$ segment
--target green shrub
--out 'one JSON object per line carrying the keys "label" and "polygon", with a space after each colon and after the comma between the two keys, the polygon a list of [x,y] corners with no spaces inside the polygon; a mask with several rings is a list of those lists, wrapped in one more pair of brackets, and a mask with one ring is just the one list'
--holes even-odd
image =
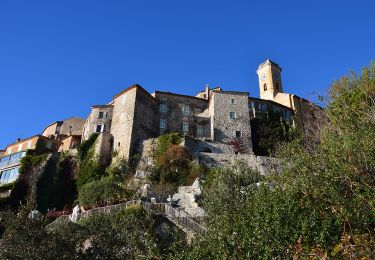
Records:
{"label": "green shrub", "polygon": [[40,165],[44,162],[45,162],[48,156],[48,154],[43,154],[41,155],[27,155],[21,159],[21,165],[19,171],[20,174],[28,173],[34,168]]}
{"label": "green shrub", "polygon": [[80,163],[76,181],[77,187],[79,191],[83,185],[90,182],[97,180],[98,180],[103,177],[104,174],[105,176],[105,168],[98,163],[95,159],[86,159],[85,161]]}
{"label": "green shrub", "polygon": [[113,163],[106,170],[106,174],[112,179],[120,182],[124,182],[128,179],[135,173],[136,169],[130,162],[124,159],[120,159]]}
{"label": "green shrub", "polygon": [[94,145],[98,137],[98,134],[92,134],[88,139],[84,141],[77,147],[78,153],[78,157],[80,161],[84,161],[88,155],[89,155],[90,151]]}
{"label": "green shrub", "polygon": [[105,166],[100,164],[98,159],[96,155],[95,156],[94,146],[98,136],[98,134],[92,134],[89,139],[80,144],[78,148],[78,160],[79,164],[76,182],[78,191],[83,185],[92,181],[101,179],[105,174]]}
{"label": "green shrub", "polygon": [[168,133],[170,134],[165,134],[158,137],[158,142],[157,147],[155,151],[155,156],[157,165],[159,163],[162,157],[166,152],[168,148],[172,145],[177,145],[181,143],[182,141],[182,136],[178,133]]}
{"label": "green shrub", "polygon": [[251,120],[251,130],[253,150],[256,155],[265,156],[273,155],[277,147],[282,144],[290,142],[295,139],[298,135],[297,131],[287,122],[282,118],[280,113],[278,113],[271,111],[267,111],[267,114],[260,117],[255,118]]}
{"label": "green shrub", "polygon": [[128,190],[122,187],[120,183],[114,181],[109,178],[103,178],[103,179],[87,183],[79,190],[78,199],[79,203],[84,206],[99,206],[110,205],[114,203],[122,200],[126,200],[130,198],[131,194]]}

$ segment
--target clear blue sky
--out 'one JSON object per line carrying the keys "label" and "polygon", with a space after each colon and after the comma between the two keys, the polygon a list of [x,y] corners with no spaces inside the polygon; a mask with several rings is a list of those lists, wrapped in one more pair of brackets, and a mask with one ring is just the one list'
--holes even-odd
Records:
{"label": "clear blue sky", "polygon": [[300,1],[274,1],[200,0],[98,1],[68,0],[60,1],[0,0],[0,94],[2,110],[0,124],[0,148],[20,137],[25,138],[41,132],[47,124],[72,116],[87,117],[91,105],[109,102],[114,94],[134,83],[139,83],[149,91],[160,90],[188,94],[194,94],[208,84],[226,89],[250,92],[252,96],[259,97],[256,67],[266,59],[270,58],[281,65],[284,90],[308,98],[327,89],[330,83],[351,70],[358,71],[375,58],[375,1]]}

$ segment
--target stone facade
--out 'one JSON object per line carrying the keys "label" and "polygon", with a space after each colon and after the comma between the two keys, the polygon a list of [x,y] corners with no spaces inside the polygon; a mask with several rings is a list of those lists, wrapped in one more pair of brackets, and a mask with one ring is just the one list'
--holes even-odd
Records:
{"label": "stone facade", "polygon": [[[208,102],[207,100],[195,97],[165,92],[156,91],[153,95],[158,102],[157,119],[159,130],[159,134],[174,132],[183,134],[184,135],[194,136],[202,138],[205,137],[210,137],[210,118],[201,114],[207,109]],[[164,125],[162,122],[164,119]]]}
{"label": "stone facade", "polygon": [[70,135],[82,135],[82,129],[84,124],[84,120],[82,118],[76,117],[72,117],[61,121],[57,121],[53,123],[48,126],[42,131],[42,135],[48,137],[52,137],[58,140]]}
{"label": "stone facade", "polygon": [[90,114],[83,125],[82,138],[83,141],[88,139],[93,133],[110,133],[111,131],[112,118],[113,110],[113,105],[95,105],[90,108],[92,109]]}
{"label": "stone facade", "polygon": [[245,153],[252,153],[250,121],[248,98],[249,93],[224,91],[212,91],[210,98],[210,106],[209,108],[211,120],[211,136],[214,141],[217,142],[226,144],[234,142],[241,142]]}
{"label": "stone facade", "polygon": [[152,96],[139,85],[134,85],[116,95],[113,100],[114,108],[113,113],[111,133],[113,137],[114,149],[121,158],[127,158],[136,152],[141,152],[143,141],[149,138],[156,137],[158,133],[155,121],[156,116],[155,115],[157,107],[157,102],[153,96]]}
{"label": "stone facade", "polygon": [[236,165],[241,162],[253,169],[259,171],[260,174],[264,175],[268,175],[272,173],[276,173],[276,174],[280,172],[280,163],[278,159],[269,157],[251,155],[241,154],[226,154],[204,153],[200,153],[196,156],[198,156],[199,163],[204,165],[209,168],[224,166],[228,166],[228,167]]}

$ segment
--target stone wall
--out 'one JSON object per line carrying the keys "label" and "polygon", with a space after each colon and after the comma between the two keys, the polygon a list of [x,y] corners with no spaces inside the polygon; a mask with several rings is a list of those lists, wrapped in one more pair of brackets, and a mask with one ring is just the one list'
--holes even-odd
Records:
{"label": "stone wall", "polygon": [[238,155],[230,154],[225,154],[203,153],[199,153],[197,156],[200,163],[204,165],[209,168],[224,166],[237,165],[239,161],[244,163],[253,169],[259,171],[263,175],[268,175],[271,173],[280,173],[280,162],[278,159],[269,157],[259,156],[244,154],[236,154]]}
{"label": "stone wall", "polygon": [[95,153],[98,157],[98,160],[100,164],[105,165],[109,165],[110,161],[111,161],[112,149],[112,138],[111,134],[107,133],[100,133],[96,139],[94,149],[95,149]]}
{"label": "stone wall", "polygon": [[[158,100],[159,104],[157,115],[157,127],[159,130],[159,125],[160,119],[166,119],[166,128],[159,131],[160,134],[174,132],[196,137],[198,136],[198,126],[202,126],[203,133],[198,137],[210,137],[210,119],[201,114],[206,110],[208,106],[207,100],[190,96],[176,94],[165,92],[160,92],[156,91],[154,95],[157,100]],[[188,131],[186,132],[183,131],[183,122],[188,122]],[[189,107],[189,115],[184,115],[183,111],[184,107]],[[166,106],[166,110],[164,113],[160,108],[161,104]]]}
{"label": "stone wall", "polygon": [[[219,92],[213,91],[211,97],[209,110],[211,115],[212,126],[214,135],[213,141],[226,144],[232,141],[236,141],[241,142],[245,153],[252,153],[251,133],[250,124],[250,120],[248,102],[248,93],[240,92],[225,92],[223,91]],[[230,113],[234,113],[235,118],[230,118]],[[236,136],[236,132],[239,132],[240,137]],[[235,153],[234,149],[231,153]]]}
{"label": "stone wall", "polygon": [[143,141],[157,136],[158,134],[158,126],[156,122],[156,112],[158,108],[156,99],[147,92],[141,88],[137,88],[136,96],[133,128],[132,135],[132,148],[131,153],[142,153]]}
{"label": "stone wall", "polygon": [[118,156],[115,158],[129,158],[131,151],[131,140],[133,128],[136,96],[137,88],[136,86],[129,88],[115,96],[113,101],[114,107],[113,111],[111,133],[113,136],[113,141],[114,145],[113,149],[118,152]]}
{"label": "stone wall", "polygon": [[[104,125],[103,133],[110,133],[111,131],[111,127],[113,110],[113,106],[109,105],[103,105],[101,106],[93,106],[90,114],[86,120],[84,126],[83,125],[82,141],[87,140],[91,135],[92,134],[96,132],[96,126],[99,125]],[[99,113],[102,112],[104,117],[100,118],[99,117]]]}

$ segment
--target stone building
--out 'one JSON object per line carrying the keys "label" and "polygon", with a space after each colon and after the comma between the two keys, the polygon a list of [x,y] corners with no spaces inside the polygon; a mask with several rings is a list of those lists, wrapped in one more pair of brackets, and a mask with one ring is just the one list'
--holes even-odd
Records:
{"label": "stone building", "polygon": [[19,175],[19,170],[22,158],[27,155],[27,153],[37,150],[41,152],[41,151],[50,152],[56,152],[59,148],[62,142],[42,135],[36,135],[23,140],[17,139],[15,143],[10,144],[6,147],[5,151],[0,157],[0,186],[6,184],[16,181]]}
{"label": "stone building", "polygon": [[92,133],[110,133],[111,129],[112,118],[113,110],[113,105],[109,104],[105,105],[95,105],[91,107],[91,112],[90,114],[86,120],[83,125],[82,132],[82,138],[83,140],[87,140]]}
{"label": "stone building", "polygon": [[[271,111],[279,113],[286,121],[290,122],[303,131],[305,131],[305,114],[315,112],[305,107],[313,103],[291,94],[284,93],[281,78],[281,68],[274,62],[268,60],[259,66],[257,73],[259,77],[260,98],[250,97],[248,92],[226,91],[219,87],[209,89],[206,85],[204,90],[194,96],[184,95],[169,92],[155,91],[152,95],[139,85],[135,84],[115,95],[109,104],[92,106],[92,110],[84,124],[83,129],[82,140],[87,140],[92,133],[106,134],[110,136],[110,144],[105,145],[117,156],[127,158],[133,154],[142,152],[144,141],[166,133],[177,132],[185,136],[184,143],[193,152],[205,152],[231,154],[238,153],[252,154],[251,125],[251,119],[266,114]],[[240,143],[241,149],[237,149]]]}
{"label": "stone building", "polygon": [[56,140],[61,141],[61,144],[58,150],[61,151],[68,151],[76,148],[80,144],[82,136],[82,130],[84,123],[84,119],[77,117],[72,117],[61,121],[57,121],[49,125],[42,131],[42,135],[49,138]]}
{"label": "stone building", "polygon": [[284,93],[281,78],[281,73],[282,69],[278,64],[270,60],[266,60],[265,62],[259,65],[257,72],[259,80],[260,94],[260,98],[263,100],[269,100],[289,108],[293,110],[294,115],[293,120],[297,129],[300,129],[303,134],[307,134],[310,129],[314,128],[313,125],[320,112],[320,108],[311,102],[294,94]]}

